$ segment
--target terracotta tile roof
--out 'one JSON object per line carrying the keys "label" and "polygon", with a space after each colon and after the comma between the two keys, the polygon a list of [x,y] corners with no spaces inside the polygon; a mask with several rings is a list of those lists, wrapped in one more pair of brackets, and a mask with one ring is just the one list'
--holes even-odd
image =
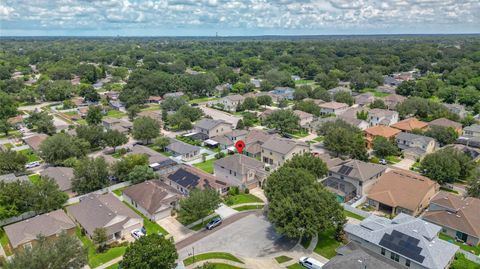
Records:
{"label": "terracotta tile roof", "polygon": [[440,185],[428,178],[406,170],[393,170],[386,173],[380,177],[377,183],[373,186],[368,195],[368,198],[393,207],[398,207],[398,206],[414,211],[419,207],[426,194],[433,188],[438,189]]}
{"label": "terracotta tile roof", "polygon": [[425,122],[420,121],[417,119],[413,117],[411,118],[410,118],[403,120],[391,125],[391,127],[393,127],[399,129],[403,131],[411,131],[415,129],[422,129],[428,126],[429,125]]}
{"label": "terracotta tile roof", "polygon": [[375,136],[381,136],[386,138],[390,138],[395,136],[402,131],[400,131],[400,130],[386,126],[382,125],[377,125],[379,126],[376,126],[365,129],[365,132],[370,135]]}

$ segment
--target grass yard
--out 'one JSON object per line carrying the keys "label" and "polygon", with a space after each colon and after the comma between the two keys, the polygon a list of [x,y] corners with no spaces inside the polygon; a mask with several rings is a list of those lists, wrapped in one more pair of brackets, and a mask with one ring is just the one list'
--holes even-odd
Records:
{"label": "grass yard", "polygon": [[342,243],[335,240],[335,229],[331,229],[319,234],[318,235],[318,241],[316,246],[314,250],[314,252],[328,259],[330,259],[335,256],[336,256],[336,252],[335,250],[342,245]]}
{"label": "grass yard", "polygon": [[9,143],[3,144],[3,146],[8,150],[13,148],[14,147],[13,144]]}
{"label": "grass yard", "polygon": [[476,269],[480,268],[480,265],[476,263],[465,258],[464,254],[458,253],[455,256],[454,260],[450,266],[450,269]]}
{"label": "grass yard", "polygon": [[79,227],[77,227],[76,232],[77,237],[82,241],[83,245],[87,248],[88,252],[88,263],[91,268],[95,268],[112,260],[123,255],[127,247],[125,246],[111,248],[106,251],[102,253],[96,253],[95,247],[93,243],[86,235],[82,235],[81,231]]}
{"label": "grass yard", "polygon": [[214,170],[214,163],[217,159],[215,158],[213,159],[211,159],[204,162],[193,164],[193,166],[198,168],[208,173],[213,174]]}
{"label": "grass yard", "polygon": [[282,256],[275,257],[275,259],[278,263],[282,264],[281,263],[289,262],[288,261],[292,260],[292,258],[287,256],[282,255]]}
{"label": "grass yard", "polygon": [[226,204],[229,205],[233,205],[249,203],[263,203],[263,201],[259,198],[251,194],[240,194],[233,196],[228,196],[230,197],[226,198]]}
{"label": "grass yard", "polygon": [[150,234],[158,233],[159,232],[165,236],[169,234],[168,232],[159,225],[157,223],[153,222],[147,218],[141,213],[125,201],[122,202],[126,205],[136,213],[143,218],[144,222],[144,225],[143,225],[147,232],[147,235]]}
{"label": "grass yard", "polygon": [[[229,253],[223,252],[211,252],[209,253],[205,253],[197,255],[195,255],[195,262],[207,260],[216,259],[220,259],[227,260],[240,263],[245,263],[233,255]],[[193,257],[189,257],[184,260],[183,260],[185,267],[194,263]]]}
{"label": "grass yard", "polygon": [[155,104],[151,105],[149,105],[141,109],[141,111],[156,111],[161,110],[160,106]]}
{"label": "grass yard", "polygon": [[119,264],[117,263],[115,264],[114,264],[106,268],[107,269],[118,269],[119,268]]}
{"label": "grass yard", "polygon": [[303,79],[295,81],[295,85],[310,84],[316,83],[315,82],[314,80],[310,80]]}
{"label": "grass yard", "polygon": [[402,160],[399,157],[395,156],[388,156],[384,159],[386,160],[390,163],[394,164],[399,162]]}
{"label": "grass yard", "polygon": [[244,269],[242,268],[231,265],[220,263],[209,263],[209,265],[213,265],[213,268],[216,269]]}
{"label": "grass yard", "polygon": [[9,246],[9,241],[7,236],[3,229],[0,229],[0,243],[5,252],[7,256],[11,256],[13,254]]}
{"label": "grass yard", "polygon": [[289,134],[295,138],[301,138],[305,137],[309,135],[309,133],[304,131],[296,131],[296,132]]}
{"label": "grass yard", "polygon": [[38,174],[31,174],[33,175],[29,175],[28,177],[31,183],[35,185],[39,183],[40,179],[40,175]]}
{"label": "grass yard", "polygon": [[121,118],[127,115],[126,113],[116,110],[113,109],[108,111],[106,116],[108,117],[117,118]]}
{"label": "grass yard", "polygon": [[33,152],[32,149],[28,148],[29,149],[26,149],[19,151],[19,153],[25,155],[27,158],[27,163],[28,163],[41,160],[40,157]]}
{"label": "grass yard", "polygon": [[369,89],[365,89],[361,92],[371,92],[373,93],[375,97],[385,97],[391,94],[387,93],[379,92],[374,89],[368,88]]}
{"label": "grass yard", "polygon": [[480,246],[470,246],[457,241],[453,238],[443,233],[440,233],[439,236],[440,239],[447,241],[454,244],[458,246],[462,249],[468,252],[472,253],[476,255],[480,255]]}
{"label": "grass yard", "polygon": [[301,265],[297,263],[296,263],[294,264],[293,264],[287,267],[289,269],[304,269],[306,268]]}
{"label": "grass yard", "polygon": [[205,102],[218,100],[220,98],[212,97],[203,97],[201,98],[193,99],[188,102],[191,104],[197,104]]}
{"label": "grass yard", "polygon": [[344,210],[344,214],[347,218],[348,217],[360,220],[364,220],[366,218],[364,217],[359,215],[348,211]]}
{"label": "grass yard", "polygon": [[197,224],[190,228],[191,230],[198,231],[205,227],[205,225],[213,219],[219,216],[217,215],[214,216],[210,218],[204,219],[203,223],[201,222]]}
{"label": "grass yard", "polygon": [[128,187],[125,187],[121,188],[111,191],[118,196],[122,196],[123,190],[127,188]]}
{"label": "grass yard", "polygon": [[313,237],[306,236],[305,238],[305,236],[301,239],[300,243],[302,246],[303,247],[306,249],[310,246],[312,238]]}
{"label": "grass yard", "polygon": [[263,205],[243,205],[245,206],[241,206],[234,208],[236,211],[240,211],[257,210],[261,209],[265,206]]}
{"label": "grass yard", "polygon": [[319,136],[313,139],[313,140],[317,142],[321,142],[325,139],[324,138],[323,136]]}

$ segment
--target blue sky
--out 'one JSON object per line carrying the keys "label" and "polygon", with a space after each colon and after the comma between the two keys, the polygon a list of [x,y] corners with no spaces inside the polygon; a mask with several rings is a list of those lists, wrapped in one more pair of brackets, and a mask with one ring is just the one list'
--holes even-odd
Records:
{"label": "blue sky", "polygon": [[371,34],[480,33],[480,0],[296,0],[131,0],[0,0],[0,36],[46,36],[50,35],[95,36],[212,36],[217,33],[222,36],[287,35]]}

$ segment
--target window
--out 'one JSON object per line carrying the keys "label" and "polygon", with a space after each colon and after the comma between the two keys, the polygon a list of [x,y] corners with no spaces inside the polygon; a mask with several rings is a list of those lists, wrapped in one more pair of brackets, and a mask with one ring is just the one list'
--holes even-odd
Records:
{"label": "window", "polygon": [[384,255],[385,255],[385,249],[383,248],[381,248],[381,254]]}
{"label": "window", "polygon": [[406,259],[405,266],[410,267],[410,260]]}
{"label": "window", "polygon": [[399,260],[399,255],[395,253],[391,252],[391,258],[390,256],[391,259],[396,261],[397,263]]}

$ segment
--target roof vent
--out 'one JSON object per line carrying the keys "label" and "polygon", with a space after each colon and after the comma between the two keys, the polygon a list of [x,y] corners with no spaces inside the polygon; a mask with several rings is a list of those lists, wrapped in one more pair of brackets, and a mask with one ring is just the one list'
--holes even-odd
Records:
{"label": "roof vent", "polygon": [[458,215],[455,216],[458,218],[460,218],[460,216]]}
{"label": "roof vent", "polygon": [[100,205],[99,203],[99,207],[102,207],[101,203]]}
{"label": "roof vent", "polygon": [[112,216],[112,213],[110,212],[107,214],[110,216]]}
{"label": "roof vent", "polygon": [[413,228],[413,232],[418,233],[418,230],[414,229]]}

